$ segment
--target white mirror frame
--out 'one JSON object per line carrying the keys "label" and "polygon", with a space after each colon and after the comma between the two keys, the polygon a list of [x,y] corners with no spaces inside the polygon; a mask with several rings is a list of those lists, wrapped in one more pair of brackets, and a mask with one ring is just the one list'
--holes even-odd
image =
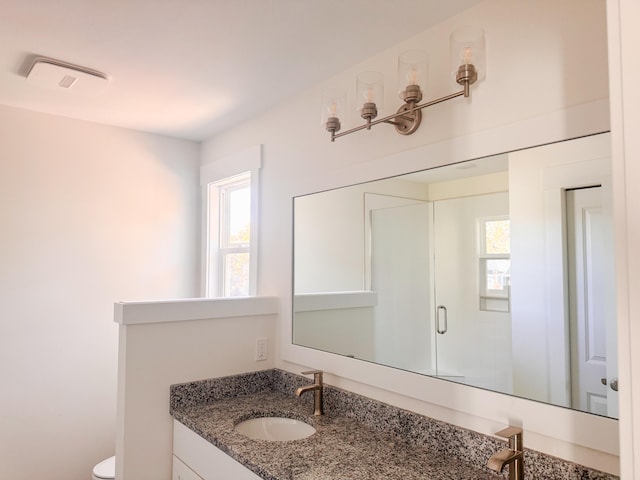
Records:
{"label": "white mirror frame", "polygon": [[[488,428],[487,423],[520,425],[527,431],[530,448],[604,470],[603,464],[609,465],[608,471],[617,471],[619,448],[617,420],[462,385],[303,347],[292,344],[292,303],[290,295],[282,304],[281,356],[284,361],[319,369],[335,376],[335,384],[344,379],[395,393],[440,407],[442,420],[488,434],[494,433],[483,430],[477,417],[485,421],[484,428]],[[607,100],[601,100],[513,124],[421,147],[339,170],[300,185],[296,196],[462,161],[556,142],[609,130],[609,104]],[[626,272],[617,271],[618,286],[624,285]],[[577,452],[575,446],[587,447]]]}

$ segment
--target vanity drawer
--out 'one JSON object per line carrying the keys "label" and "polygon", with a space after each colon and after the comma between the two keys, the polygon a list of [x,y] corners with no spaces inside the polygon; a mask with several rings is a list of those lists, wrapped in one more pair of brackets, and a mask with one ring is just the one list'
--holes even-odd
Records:
{"label": "vanity drawer", "polygon": [[190,468],[185,464],[177,457],[173,454],[172,463],[172,480],[202,480],[202,478],[198,475]]}
{"label": "vanity drawer", "polygon": [[[186,476],[190,473],[186,471],[180,480],[226,480],[230,479],[239,480],[261,480],[258,476],[197,434],[174,419],[173,452],[175,457],[187,468],[198,475],[192,477]],[[174,473],[174,480],[178,480]],[[178,464],[178,468],[182,467]]]}

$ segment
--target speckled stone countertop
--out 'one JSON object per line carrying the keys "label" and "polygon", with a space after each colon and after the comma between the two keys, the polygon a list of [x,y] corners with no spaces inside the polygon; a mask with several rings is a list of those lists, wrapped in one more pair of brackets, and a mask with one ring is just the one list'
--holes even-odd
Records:
{"label": "speckled stone countertop", "polygon": [[[491,454],[507,445],[499,440],[438,421],[327,385],[324,390],[324,416],[313,416],[313,395],[308,393],[299,398],[293,395],[297,387],[311,383],[310,379],[275,369],[171,386],[170,403],[172,416],[265,480],[413,480],[486,480],[506,478],[506,474],[497,475],[484,467]],[[282,442],[252,440],[236,432],[235,425],[247,419],[263,416],[283,416],[305,421],[316,428],[316,434],[301,440]],[[525,457],[525,478],[539,480],[613,480],[617,477],[527,450]]]}

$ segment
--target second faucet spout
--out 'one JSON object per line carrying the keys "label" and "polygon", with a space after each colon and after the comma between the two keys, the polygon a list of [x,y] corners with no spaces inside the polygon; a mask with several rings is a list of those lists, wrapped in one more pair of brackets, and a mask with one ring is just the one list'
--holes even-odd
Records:
{"label": "second faucet spout", "polygon": [[508,447],[497,452],[491,456],[487,464],[488,468],[489,468],[501,474],[504,468],[504,467],[515,462],[517,460],[521,460],[523,457],[523,453],[509,449]]}

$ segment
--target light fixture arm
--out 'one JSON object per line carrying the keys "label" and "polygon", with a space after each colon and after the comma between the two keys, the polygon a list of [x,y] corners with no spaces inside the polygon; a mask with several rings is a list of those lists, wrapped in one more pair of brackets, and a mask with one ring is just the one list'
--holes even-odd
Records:
{"label": "light fixture arm", "polygon": [[373,71],[360,72],[356,79],[356,98],[360,114],[366,123],[342,132],[339,118],[344,112],[346,97],[342,89],[327,89],[322,96],[322,121],[326,129],[330,134],[332,143],[337,138],[362,130],[370,130],[375,124],[386,123],[394,125],[397,133],[404,135],[410,135],[417,131],[422,121],[423,109],[463,96],[470,97],[471,91],[470,87],[485,78],[486,65],[484,29],[473,26],[462,26],[450,34],[450,60],[456,83],[461,86],[462,90],[440,98],[422,103],[424,89],[428,82],[428,59],[425,51],[411,50],[401,53],[398,57],[398,86],[403,88],[399,93],[403,102],[396,113],[377,119],[378,107],[375,103],[384,100],[383,87],[383,74]]}
{"label": "light fixture arm", "polygon": [[421,110],[428,107],[462,96],[469,97],[469,89],[467,84],[465,84],[465,89],[443,97],[420,104],[415,104],[415,102],[407,102],[401,106],[398,112],[375,120],[367,119],[366,123],[343,132],[337,133],[327,125],[327,129],[331,134],[331,139],[332,143],[336,139],[364,129],[370,130],[372,126],[382,123],[387,123],[395,125],[398,132],[407,135],[412,133],[417,129],[420,124],[421,118]]}

